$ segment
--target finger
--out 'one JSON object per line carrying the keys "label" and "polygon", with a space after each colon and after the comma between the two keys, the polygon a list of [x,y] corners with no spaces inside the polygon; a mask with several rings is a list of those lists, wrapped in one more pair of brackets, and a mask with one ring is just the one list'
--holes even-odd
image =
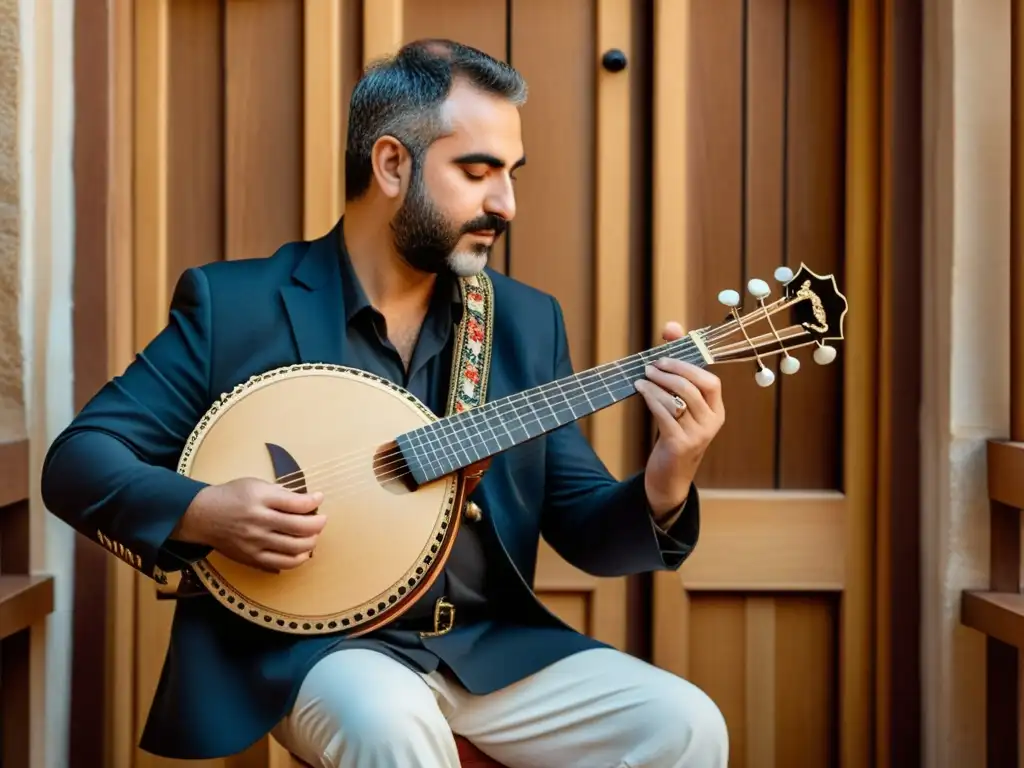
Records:
{"label": "finger", "polygon": [[278,569],[265,565],[260,559],[260,553],[258,552],[251,554],[243,549],[229,553],[225,552],[231,559],[241,564],[269,573],[279,573]]}
{"label": "finger", "polygon": [[326,515],[320,514],[311,514],[299,515],[287,512],[281,512],[274,509],[266,508],[263,512],[261,523],[265,530],[297,537],[308,537],[320,534],[326,525],[327,519]]}
{"label": "finger", "polygon": [[315,547],[317,540],[317,535],[301,537],[283,534],[276,532],[267,532],[262,541],[264,551],[292,556],[302,555],[311,552]]}
{"label": "finger", "polygon": [[658,369],[681,376],[695,385],[700,391],[704,399],[713,411],[720,412],[722,404],[721,389],[721,382],[719,377],[700,367],[682,360],[671,358],[660,358],[653,363]]}
{"label": "finger", "polygon": [[637,381],[633,384],[645,401],[663,435],[670,435],[683,430],[670,410],[664,405],[659,394],[659,386],[642,379]]}
{"label": "finger", "polygon": [[[670,402],[672,394],[677,394],[687,404],[687,410],[695,420],[701,423],[707,422],[713,415],[711,408],[704,399],[699,389],[691,382],[682,376],[670,373],[652,366],[647,371],[648,378],[668,392]],[[674,412],[674,406],[668,405],[670,412]]]}
{"label": "finger", "polygon": [[273,552],[263,551],[256,557],[260,568],[274,572],[278,572],[295,568],[309,560],[310,556],[308,552],[303,554],[295,555],[289,555]]}
{"label": "finger", "polygon": [[659,385],[656,389],[655,395],[663,406],[672,416],[677,422],[685,415],[690,413],[689,405],[683,400],[683,410],[679,411],[679,406],[674,393],[664,388]]}
{"label": "finger", "polygon": [[266,495],[261,499],[264,505],[282,512],[297,514],[307,514],[316,510],[323,501],[323,493],[318,491],[303,493],[276,486],[267,487]]}
{"label": "finger", "polygon": [[664,327],[662,338],[669,342],[680,338],[685,335],[685,331],[679,323],[674,321],[669,321]]}

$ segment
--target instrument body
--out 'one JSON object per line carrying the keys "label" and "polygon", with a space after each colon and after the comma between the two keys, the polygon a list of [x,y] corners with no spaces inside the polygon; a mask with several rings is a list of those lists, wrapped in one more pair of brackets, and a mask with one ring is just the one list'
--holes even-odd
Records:
{"label": "instrument body", "polygon": [[312,559],[297,568],[274,574],[240,564],[215,551],[192,566],[204,586],[225,608],[255,623],[295,634],[364,633],[398,617],[434,582],[458,531],[467,485],[465,468],[411,490],[400,482],[382,482],[379,448],[393,442],[394,436],[437,420],[435,415],[413,395],[383,378],[344,366],[298,364],[259,374],[222,397],[205,415],[190,437],[178,463],[178,473],[213,485],[248,476],[275,482],[281,474],[274,466],[275,454],[292,458],[299,469],[281,484],[299,490],[324,492],[320,513],[328,518]]}
{"label": "instrument body", "polygon": [[794,376],[801,364],[789,351],[813,345],[813,361],[826,366],[836,358],[836,349],[825,342],[842,339],[847,303],[831,275],[819,276],[803,265],[796,273],[782,266],[774,276],[785,287],[777,300],[766,302],[771,291],[766,282],[754,278],[747,286],[757,306],[741,314],[739,293],[726,289],[718,298],[731,312],[726,322],[693,331],[679,339],[485,404],[491,337],[491,292],[487,280],[467,277],[461,285],[466,310],[457,336],[447,416],[440,419],[407,390],[368,372],[336,365],[304,363],[275,369],[253,377],[216,402],[193,430],[180,457],[178,473],[213,485],[244,477],[262,478],[299,491],[323,491],[320,512],[329,518],[316,544],[315,556],[297,568],[276,574],[239,564],[216,552],[189,566],[203,587],[231,612],[261,626],[293,634],[363,634],[397,619],[431,586],[447,559],[460,526],[464,502],[494,455],[635,395],[634,382],[656,358],[670,357],[702,366],[727,363],[754,364],[757,385],[771,387],[776,375],[765,361],[778,355],[780,373]]}

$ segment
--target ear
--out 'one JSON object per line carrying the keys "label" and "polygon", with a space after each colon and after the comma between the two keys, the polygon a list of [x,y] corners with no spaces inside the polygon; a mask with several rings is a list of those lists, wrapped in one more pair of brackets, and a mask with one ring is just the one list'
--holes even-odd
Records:
{"label": "ear", "polygon": [[390,198],[398,198],[403,194],[407,186],[411,168],[411,157],[402,143],[396,138],[389,136],[383,136],[376,141],[371,152],[371,162],[374,175],[383,194]]}

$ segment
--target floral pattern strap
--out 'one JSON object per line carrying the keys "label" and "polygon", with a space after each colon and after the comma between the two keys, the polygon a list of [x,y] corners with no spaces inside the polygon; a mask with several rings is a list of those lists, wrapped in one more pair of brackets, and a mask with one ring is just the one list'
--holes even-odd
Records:
{"label": "floral pattern strap", "polygon": [[485,272],[459,279],[459,286],[462,296],[463,312],[455,343],[447,411],[448,415],[453,415],[483,404],[486,394],[490,363],[493,311],[493,285]]}

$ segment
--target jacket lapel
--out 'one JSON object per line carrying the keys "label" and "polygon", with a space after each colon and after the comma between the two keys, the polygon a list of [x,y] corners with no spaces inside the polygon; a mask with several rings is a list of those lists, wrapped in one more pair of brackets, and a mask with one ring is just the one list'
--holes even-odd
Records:
{"label": "jacket lapel", "polygon": [[292,273],[292,284],[281,288],[281,292],[300,360],[305,363],[343,364],[344,354],[343,318],[344,314],[338,259],[338,239],[341,225],[340,220],[326,236],[310,242],[307,251]]}

